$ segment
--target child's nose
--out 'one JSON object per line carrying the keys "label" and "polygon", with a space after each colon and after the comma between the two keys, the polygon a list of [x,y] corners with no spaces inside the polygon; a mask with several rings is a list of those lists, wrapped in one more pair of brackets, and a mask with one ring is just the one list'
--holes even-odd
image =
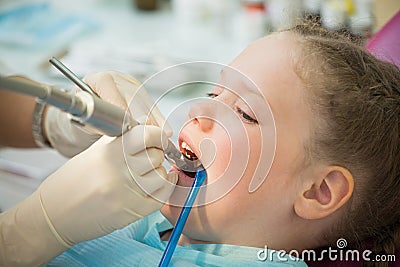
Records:
{"label": "child's nose", "polygon": [[206,101],[208,102],[201,102],[194,104],[190,107],[189,116],[189,118],[193,120],[193,123],[199,126],[201,131],[206,132],[210,131],[213,127],[214,121],[214,110],[213,110],[211,101]]}

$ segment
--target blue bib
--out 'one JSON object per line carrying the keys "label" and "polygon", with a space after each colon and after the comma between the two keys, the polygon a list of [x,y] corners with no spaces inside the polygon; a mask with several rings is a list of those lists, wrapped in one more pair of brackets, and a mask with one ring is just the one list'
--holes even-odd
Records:
{"label": "blue bib", "polygon": [[[49,262],[47,266],[149,266],[153,267],[158,265],[167,242],[160,239],[159,233],[171,229],[173,227],[159,211],[158,211],[146,217],[110,234],[100,238],[78,244],[69,249],[56,258]],[[219,244],[192,244],[187,246],[177,246],[169,266],[227,266],[232,267],[236,266],[240,267],[245,266],[307,266],[304,262],[299,259],[295,259],[288,255],[272,258],[265,259],[265,253],[271,252],[271,250],[260,252],[260,248],[249,247]]]}

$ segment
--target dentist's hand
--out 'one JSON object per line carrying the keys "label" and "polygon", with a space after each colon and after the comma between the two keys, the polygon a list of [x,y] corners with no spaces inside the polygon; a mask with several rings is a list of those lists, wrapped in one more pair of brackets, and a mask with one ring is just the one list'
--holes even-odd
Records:
{"label": "dentist's hand", "polygon": [[115,138],[104,137],[88,149],[69,161],[46,179],[31,197],[0,216],[0,236],[4,242],[4,246],[0,246],[0,264],[13,265],[36,266],[46,262],[73,244],[103,236],[159,209],[169,197],[177,181],[177,173],[167,173],[162,164],[164,157],[162,146],[162,140],[167,141],[160,127],[139,125],[135,127],[121,137]]}
{"label": "dentist's hand", "polygon": [[[123,227],[134,221],[159,209],[169,197],[177,180],[177,173],[167,174],[162,164],[164,160],[164,154],[162,150],[162,132],[160,128],[155,126],[144,126],[138,125],[124,135],[110,142],[112,138],[104,137],[87,150],[72,159],[43,182],[38,190],[40,194],[45,213],[62,239],[69,245],[101,236]],[[70,191],[69,195],[63,194]]]}
{"label": "dentist's hand", "polygon": [[[107,101],[126,110],[130,107],[130,111],[133,118],[142,122],[147,118],[147,124],[157,125],[163,128],[164,132],[168,135],[172,134],[169,125],[164,125],[165,121],[157,107],[153,107],[154,102],[138,81],[131,76],[112,71],[91,74],[86,76],[84,80],[102,99]],[[65,156],[72,157],[86,149],[102,136],[97,130],[87,126],[82,126],[71,121],[69,115],[54,107],[49,107],[45,113],[44,122],[44,132],[47,139],[53,148]]]}

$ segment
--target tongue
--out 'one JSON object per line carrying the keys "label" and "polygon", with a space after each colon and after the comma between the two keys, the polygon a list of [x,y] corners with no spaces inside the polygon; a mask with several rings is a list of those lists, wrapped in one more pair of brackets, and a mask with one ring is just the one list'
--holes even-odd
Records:
{"label": "tongue", "polygon": [[186,175],[192,178],[195,178],[196,172],[183,171]]}

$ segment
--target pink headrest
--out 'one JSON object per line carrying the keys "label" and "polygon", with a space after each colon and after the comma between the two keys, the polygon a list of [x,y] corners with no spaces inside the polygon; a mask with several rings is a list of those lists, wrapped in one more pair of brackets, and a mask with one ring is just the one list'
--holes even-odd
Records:
{"label": "pink headrest", "polygon": [[400,11],[398,11],[396,15],[375,34],[367,43],[366,48],[368,50],[379,59],[393,63],[400,68]]}

